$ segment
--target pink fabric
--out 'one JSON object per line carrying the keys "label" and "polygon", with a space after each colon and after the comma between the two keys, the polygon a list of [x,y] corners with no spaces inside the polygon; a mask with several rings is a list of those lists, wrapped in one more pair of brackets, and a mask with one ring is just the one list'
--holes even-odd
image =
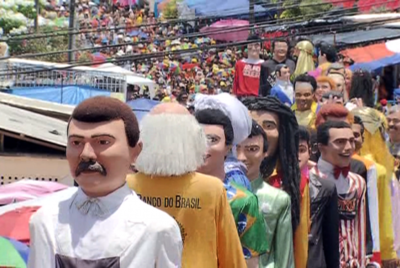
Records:
{"label": "pink fabric", "polygon": [[309,75],[314,77],[315,78],[319,77],[321,75],[322,71],[320,68],[318,68],[312,71],[309,71],[308,74]]}
{"label": "pink fabric", "polygon": [[394,237],[394,248],[398,255],[399,258],[400,256],[400,183],[395,177],[391,182],[391,190],[392,212],[393,223]]}
{"label": "pink fabric", "polygon": [[68,188],[68,186],[58,183],[54,182],[40,181],[26,180],[22,180],[14,183],[7,184],[0,187],[0,204],[9,204],[14,202],[18,202],[33,199],[42,196]]}

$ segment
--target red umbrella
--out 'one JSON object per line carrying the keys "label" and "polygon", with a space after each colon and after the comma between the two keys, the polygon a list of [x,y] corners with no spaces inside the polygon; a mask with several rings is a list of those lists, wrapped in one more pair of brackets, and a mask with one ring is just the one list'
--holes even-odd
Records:
{"label": "red umbrella", "polygon": [[0,215],[0,236],[8,237],[19,241],[29,245],[30,241],[29,223],[31,216],[41,207],[37,206],[31,207],[24,207],[20,208],[7,212],[4,214]]}
{"label": "red umbrella", "polygon": [[[201,28],[199,32],[206,33],[210,32],[209,37],[216,40],[232,42],[243,41],[247,40],[249,33],[249,27],[244,27],[249,25],[249,21],[243,20],[229,19],[231,20],[221,20],[208,26]],[[233,29],[238,28],[236,27],[241,27],[234,31]],[[224,33],[225,30],[229,32]],[[211,32],[215,32],[214,34]]]}

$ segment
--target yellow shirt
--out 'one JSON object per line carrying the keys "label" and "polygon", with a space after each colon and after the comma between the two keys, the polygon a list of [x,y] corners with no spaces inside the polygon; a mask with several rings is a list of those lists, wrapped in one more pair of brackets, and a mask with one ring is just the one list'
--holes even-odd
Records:
{"label": "yellow shirt", "polygon": [[224,187],[222,183],[219,179],[198,173],[192,173],[177,177],[166,177],[150,176],[140,173],[133,175],[128,175],[127,180],[129,187],[134,190],[143,201],[152,205],[164,211],[174,218],[180,227],[184,248],[183,247],[182,268],[215,268],[219,267],[224,268],[241,268],[246,267],[244,256],[232,213],[227,199],[227,195]]}
{"label": "yellow shirt", "polygon": [[295,111],[295,114],[298,124],[306,127],[310,129],[315,129],[316,111],[318,107],[318,104],[315,102],[313,102],[311,106],[311,109],[306,111],[299,111],[297,110],[297,106],[296,102],[292,107],[292,110]]}

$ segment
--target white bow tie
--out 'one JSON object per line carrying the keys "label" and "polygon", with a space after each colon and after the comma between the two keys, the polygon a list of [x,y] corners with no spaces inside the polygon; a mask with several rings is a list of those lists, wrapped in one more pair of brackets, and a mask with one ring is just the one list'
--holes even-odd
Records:
{"label": "white bow tie", "polygon": [[92,216],[97,217],[104,217],[107,213],[107,208],[101,203],[100,199],[96,198],[87,198],[85,201],[81,202],[76,202],[75,204],[77,208],[83,215],[87,215],[90,213]]}

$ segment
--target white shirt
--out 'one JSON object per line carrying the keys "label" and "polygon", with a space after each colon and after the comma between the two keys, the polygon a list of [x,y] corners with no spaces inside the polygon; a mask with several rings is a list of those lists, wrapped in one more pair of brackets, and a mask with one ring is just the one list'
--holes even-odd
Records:
{"label": "white shirt", "polygon": [[319,158],[318,163],[318,170],[320,171],[321,175],[323,175],[328,179],[335,183],[338,195],[339,194],[343,194],[348,193],[348,192],[350,188],[350,183],[349,179],[345,177],[341,173],[338,179],[335,178],[334,173],[334,166],[321,158]]}
{"label": "white shirt", "polygon": [[[84,267],[125,268],[145,268],[149,267],[166,268],[172,268],[181,267],[182,242],[178,225],[169,215],[141,201],[133,191],[126,185],[106,196],[95,199],[92,205],[87,200],[94,200],[87,197],[81,189],[62,200],[42,207],[39,211],[32,216],[30,224],[31,240],[31,251],[28,264],[28,268],[43,268],[74,267],[79,268],[79,261],[85,260],[94,263]],[[114,264],[95,266],[98,259],[113,259]],[[74,264],[68,267],[68,263]],[[65,258],[69,260],[63,262]]]}

